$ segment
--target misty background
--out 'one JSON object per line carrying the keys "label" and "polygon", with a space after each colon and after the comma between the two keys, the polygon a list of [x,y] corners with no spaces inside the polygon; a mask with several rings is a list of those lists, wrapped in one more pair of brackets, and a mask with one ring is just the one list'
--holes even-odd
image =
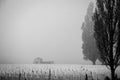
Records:
{"label": "misty background", "polygon": [[53,61],[58,64],[91,64],[91,62],[90,61],[86,61],[83,59],[82,48],[82,31],[81,27],[85,17],[89,3],[93,0],[0,0],[0,63],[32,63],[33,61],[36,57],[40,57],[47,61]]}

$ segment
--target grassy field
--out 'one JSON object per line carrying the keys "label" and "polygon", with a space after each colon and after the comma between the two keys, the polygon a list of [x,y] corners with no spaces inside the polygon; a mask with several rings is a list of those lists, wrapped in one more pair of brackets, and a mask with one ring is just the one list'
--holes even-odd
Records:
{"label": "grassy field", "polygon": [[[110,72],[105,66],[99,65],[94,65],[96,66],[90,65],[77,65],[63,64],[65,65],[59,64],[0,64],[0,80],[88,80],[86,79],[91,80],[105,80],[103,79],[107,76],[110,77]],[[119,67],[116,71],[116,72],[120,78],[120,69]]]}

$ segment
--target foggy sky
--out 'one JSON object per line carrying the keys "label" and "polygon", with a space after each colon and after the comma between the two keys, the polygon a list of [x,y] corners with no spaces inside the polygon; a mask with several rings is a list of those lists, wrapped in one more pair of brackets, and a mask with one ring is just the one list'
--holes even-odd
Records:
{"label": "foggy sky", "polygon": [[84,61],[83,58],[81,46],[82,46],[82,41],[81,36],[82,32],[81,28],[83,20],[84,22],[84,17],[86,14],[87,9],[88,5],[91,0],[0,0],[0,63],[32,63],[35,58],[40,57],[44,59],[42,60],[53,61],[59,64],[91,64],[91,62]]}

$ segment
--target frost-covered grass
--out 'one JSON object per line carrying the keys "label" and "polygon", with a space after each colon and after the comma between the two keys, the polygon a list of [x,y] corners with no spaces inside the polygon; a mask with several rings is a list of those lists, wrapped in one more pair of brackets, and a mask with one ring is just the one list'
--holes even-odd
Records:
{"label": "frost-covered grass", "polygon": [[[90,80],[94,79],[95,80],[104,80],[105,77],[108,76],[110,77],[110,71],[105,67],[107,66],[99,65],[77,65],[63,64],[65,65],[59,64],[0,64],[0,80],[85,80],[87,74],[88,79]],[[120,77],[120,66],[116,71],[119,77]]]}

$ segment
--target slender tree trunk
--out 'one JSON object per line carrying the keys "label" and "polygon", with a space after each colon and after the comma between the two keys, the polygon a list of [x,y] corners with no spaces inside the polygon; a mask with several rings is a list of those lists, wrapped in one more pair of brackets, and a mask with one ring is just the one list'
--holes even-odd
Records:
{"label": "slender tree trunk", "polygon": [[[109,30],[111,31],[110,36],[110,62],[111,74],[111,80],[116,80],[115,77],[115,71],[114,64],[113,53],[114,55],[113,47],[114,43],[113,45],[113,31]],[[112,24],[109,26],[112,27]],[[112,20],[112,19],[111,18],[111,20]],[[112,22],[111,21],[111,23],[112,23]]]}
{"label": "slender tree trunk", "polygon": [[115,77],[115,70],[113,66],[111,68],[111,80],[116,80]]}
{"label": "slender tree trunk", "polygon": [[96,61],[91,61],[93,62],[93,65],[97,64],[94,62]]}

